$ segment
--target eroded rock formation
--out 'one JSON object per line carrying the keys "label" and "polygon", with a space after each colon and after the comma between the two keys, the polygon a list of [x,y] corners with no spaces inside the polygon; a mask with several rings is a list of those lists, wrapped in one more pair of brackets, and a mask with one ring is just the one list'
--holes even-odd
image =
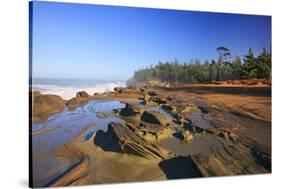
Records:
{"label": "eroded rock formation", "polygon": [[67,101],[66,104],[70,110],[73,110],[83,104],[89,101],[89,95],[84,91],[79,91],[81,92],[77,92],[76,97],[73,98]]}
{"label": "eroded rock formation", "polygon": [[44,94],[39,93],[41,92],[36,91],[29,94],[32,95],[32,119],[31,117],[32,122],[38,122],[46,120],[49,116],[60,112],[64,110],[65,103],[63,99],[60,97],[56,95]]}

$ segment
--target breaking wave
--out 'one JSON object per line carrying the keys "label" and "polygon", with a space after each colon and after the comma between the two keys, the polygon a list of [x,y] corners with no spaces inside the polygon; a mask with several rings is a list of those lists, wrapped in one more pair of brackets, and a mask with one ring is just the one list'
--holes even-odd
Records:
{"label": "breaking wave", "polygon": [[80,91],[85,91],[89,94],[92,95],[95,93],[101,93],[106,92],[113,91],[115,87],[124,87],[127,85],[123,82],[110,82],[108,83],[104,83],[96,84],[92,86],[67,86],[63,85],[47,84],[33,84],[32,87],[32,91],[39,91],[43,94],[55,94],[67,100],[68,99],[75,97],[77,92]]}

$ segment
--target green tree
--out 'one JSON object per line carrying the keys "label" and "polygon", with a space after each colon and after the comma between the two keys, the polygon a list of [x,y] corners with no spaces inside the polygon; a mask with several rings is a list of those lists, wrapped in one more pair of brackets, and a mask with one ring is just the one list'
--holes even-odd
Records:
{"label": "green tree", "polygon": [[251,48],[249,48],[248,53],[249,54],[244,55],[243,62],[244,60],[244,64],[243,75],[242,73],[243,77],[243,78],[248,79],[252,79],[257,78],[257,69],[256,58],[254,57],[254,53],[253,53]]}
{"label": "green tree", "polygon": [[220,47],[216,49],[218,53],[218,58],[217,63],[215,60],[211,60],[211,63],[207,60],[202,64],[199,59],[192,60],[188,63],[181,63],[176,59],[171,62],[160,62],[156,65],[142,68],[134,72],[134,76],[127,83],[134,83],[151,80],[159,80],[168,84],[173,85],[179,85],[183,83],[203,83],[210,82],[214,80],[241,79],[258,78],[267,79],[271,79],[271,53],[264,48],[257,58],[255,56],[251,49],[249,49],[248,53],[243,56],[243,60],[242,62],[240,56],[236,55],[232,61],[230,61],[230,50],[224,47]]}
{"label": "green tree", "polygon": [[231,64],[229,64],[231,68],[231,72],[233,76],[233,79],[241,79],[241,78],[243,74],[243,66],[242,61],[239,55],[236,55],[234,59],[232,60]]}
{"label": "green tree", "polygon": [[264,47],[263,50],[261,54],[257,57],[256,64],[257,74],[258,78],[269,79],[270,81],[271,77],[271,54],[272,53],[268,52]]}
{"label": "green tree", "polygon": [[227,62],[228,64],[228,61],[230,57],[230,52],[228,48],[221,46],[217,48],[218,55],[219,55],[217,63],[217,72],[216,81],[219,81],[220,77],[220,70],[223,64],[224,66]]}

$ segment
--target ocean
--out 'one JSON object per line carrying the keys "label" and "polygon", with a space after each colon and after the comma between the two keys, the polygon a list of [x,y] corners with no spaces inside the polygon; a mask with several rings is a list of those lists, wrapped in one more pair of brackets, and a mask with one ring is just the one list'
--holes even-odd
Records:
{"label": "ocean", "polygon": [[82,79],[65,79],[43,78],[33,78],[32,81],[32,91],[39,91],[43,94],[55,94],[60,96],[64,99],[67,100],[75,96],[78,91],[85,91],[89,94],[92,95],[97,92],[98,93],[113,91],[115,87],[125,87],[126,85],[126,81],[118,80],[104,80]]}

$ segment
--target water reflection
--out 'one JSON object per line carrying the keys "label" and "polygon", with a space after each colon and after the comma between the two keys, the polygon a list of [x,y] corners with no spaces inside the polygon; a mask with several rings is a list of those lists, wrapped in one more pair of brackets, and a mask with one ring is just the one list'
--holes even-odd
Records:
{"label": "water reflection", "polygon": [[84,136],[84,140],[90,139],[94,132],[98,130],[102,130],[107,131],[108,123],[112,121],[117,122],[122,121],[121,119],[114,117],[107,117],[103,119],[98,118],[96,114],[99,112],[110,112],[114,109],[124,108],[126,106],[118,101],[104,100],[93,100],[79,107],[72,111],[70,111],[66,107],[63,112],[57,114],[49,117],[49,119],[42,123],[32,124],[32,132],[37,134],[32,136],[33,164],[33,169],[35,185],[41,186],[47,182],[50,178],[58,174],[67,167],[69,166],[70,162],[62,158],[54,156],[53,151],[62,145],[67,143],[85,128],[88,127],[89,129],[88,133]]}

